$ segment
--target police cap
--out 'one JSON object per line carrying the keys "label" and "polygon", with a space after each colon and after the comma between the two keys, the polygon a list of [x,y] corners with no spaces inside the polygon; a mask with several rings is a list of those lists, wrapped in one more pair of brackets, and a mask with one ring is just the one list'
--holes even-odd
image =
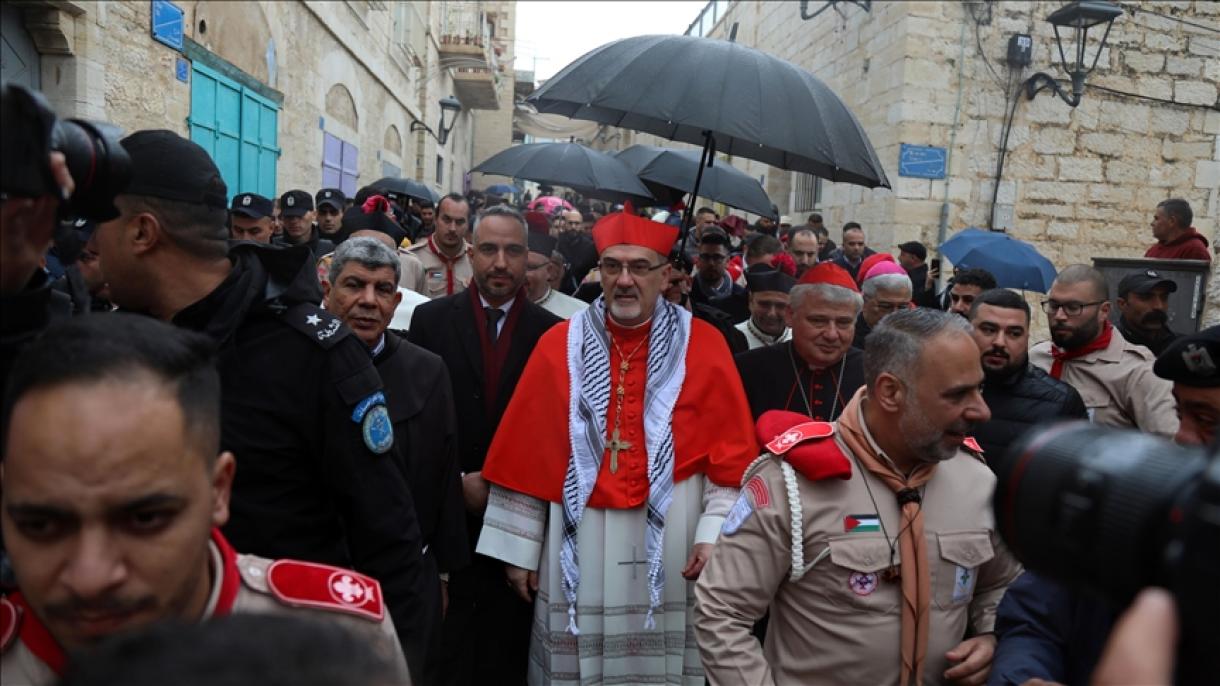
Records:
{"label": "police cap", "polygon": [[273,203],[269,198],[253,193],[241,193],[233,197],[230,209],[233,214],[255,219],[260,219],[271,216],[273,212]]}
{"label": "police cap", "polygon": [[1220,386],[1220,326],[1212,326],[1200,332],[1183,336],[1172,343],[1156,360],[1153,370],[1157,376],[1188,387],[1212,388]]}
{"label": "police cap", "polygon": [[282,195],[280,199],[280,206],[281,216],[294,217],[299,216],[303,216],[308,212],[314,210],[314,205],[313,196],[307,192],[302,190],[290,190]]}

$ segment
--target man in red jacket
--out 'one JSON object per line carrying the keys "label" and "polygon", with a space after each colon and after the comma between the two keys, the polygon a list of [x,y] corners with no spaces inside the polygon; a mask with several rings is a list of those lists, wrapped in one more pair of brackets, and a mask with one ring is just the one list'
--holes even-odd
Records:
{"label": "man in red jacket", "polygon": [[1158,242],[1152,245],[1145,253],[1145,258],[1201,260],[1211,262],[1208,240],[1192,226],[1193,214],[1189,204],[1185,200],[1173,198],[1162,201],[1157,205],[1151,227]]}

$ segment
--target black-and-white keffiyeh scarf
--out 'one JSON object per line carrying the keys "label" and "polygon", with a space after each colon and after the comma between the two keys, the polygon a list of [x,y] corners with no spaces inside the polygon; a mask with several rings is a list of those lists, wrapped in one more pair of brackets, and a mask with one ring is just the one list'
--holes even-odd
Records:
{"label": "black-and-white keffiyeh scarf", "polygon": [[[567,341],[567,360],[570,379],[570,399],[569,416],[571,455],[563,486],[563,538],[560,556],[563,592],[569,605],[568,631],[574,635],[580,634],[576,622],[577,594],[580,578],[577,531],[598,476],[606,442],[606,418],[613,382],[610,367],[610,340],[606,325],[605,297],[599,297],[590,307],[571,317]],[[649,485],[646,518],[646,554],[648,562],[649,608],[644,629],[655,629],[654,613],[660,606],[664,583],[663,548],[665,517],[673,497],[674,442],[671,425],[674,408],[685,377],[685,360],[691,328],[691,314],[659,296],[649,334],[644,405],[644,425]]]}

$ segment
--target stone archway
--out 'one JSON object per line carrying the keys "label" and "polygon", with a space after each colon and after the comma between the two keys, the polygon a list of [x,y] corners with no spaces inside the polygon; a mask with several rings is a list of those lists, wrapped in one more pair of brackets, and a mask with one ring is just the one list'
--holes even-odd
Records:
{"label": "stone archway", "polygon": [[336,83],[327,91],[325,102],[325,111],[328,118],[345,126],[353,132],[359,132],[358,121],[359,117],[355,102],[350,92],[344,84]]}

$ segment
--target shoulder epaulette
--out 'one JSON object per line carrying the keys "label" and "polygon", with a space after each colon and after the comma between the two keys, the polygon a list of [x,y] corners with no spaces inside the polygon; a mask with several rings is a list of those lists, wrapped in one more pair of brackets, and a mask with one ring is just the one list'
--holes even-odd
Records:
{"label": "shoulder epaulette", "polygon": [[292,328],[301,333],[324,349],[330,349],[350,333],[350,329],[344,326],[341,320],[334,315],[311,303],[299,303],[290,307],[280,315],[281,319]]}
{"label": "shoulder epaulette", "polygon": [[269,594],[285,606],[309,608],[355,615],[371,621],[380,622],[385,618],[385,605],[380,585],[375,579],[351,570],[317,563],[285,559],[272,562],[256,558],[239,561],[239,569],[247,586],[256,591]]}
{"label": "shoulder epaulette", "polygon": [[6,652],[12,645],[16,643],[16,639],[20,632],[20,628],[23,615],[22,610],[7,597],[0,597],[0,653]]}
{"label": "shoulder epaulette", "polygon": [[984,455],[984,451],[980,445],[974,437],[966,436],[963,441],[962,448],[973,457],[986,464],[986,460]]}
{"label": "shoulder epaulette", "polygon": [[847,479],[851,477],[851,463],[833,438],[835,431],[835,424],[810,420],[807,416],[783,410],[770,410],[761,415],[756,425],[756,435],[767,451],[782,458],[809,480],[818,481],[834,478]]}

